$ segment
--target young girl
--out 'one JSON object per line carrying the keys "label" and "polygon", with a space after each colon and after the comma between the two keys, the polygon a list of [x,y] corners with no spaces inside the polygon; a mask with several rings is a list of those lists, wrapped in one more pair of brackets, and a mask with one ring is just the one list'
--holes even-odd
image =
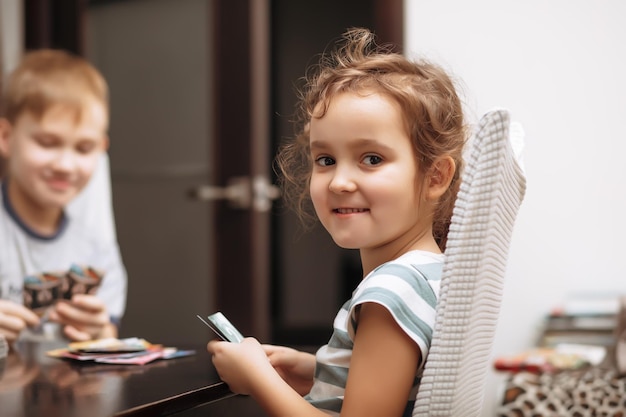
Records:
{"label": "young girl", "polygon": [[354,29],[344,33],[343,44],[330,56],[323,57],[315,74],[310,76],[301,99],[302,130],[295,140],[282,148],[278,156],[285,191],[302,215],[310,201],[321,223],[340,247],[360,249],[364,278],[336,316],[332,338],[315,356],[285,347],[262,345],[253,338],[247,338],[240,344],[212,341],[207,345],[218,373],[234,392],[251,395],[270,416],[410,416],[432,336],[447,231],[458,186],[462,151],[466,135],[461,103],[450,78],[437,66],[424,62],[413,62],[374,43],[373,35],[365,29]]}

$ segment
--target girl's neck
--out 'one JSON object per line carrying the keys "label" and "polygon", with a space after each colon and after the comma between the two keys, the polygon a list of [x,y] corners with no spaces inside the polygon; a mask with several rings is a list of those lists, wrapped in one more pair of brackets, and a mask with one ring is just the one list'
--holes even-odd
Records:
{"label": "girl's neck", "polygon": [[370,272],[379,266],[387,262],[394,260],[408,252],[418,250],[440,254],[441,252],[432,234],[432,229],[429,229],[418,235],[406,242],[400,242],[400,239],[380,247],[372,248],[361,248],[360,253],[363,271],[363,277],[367,276]]}

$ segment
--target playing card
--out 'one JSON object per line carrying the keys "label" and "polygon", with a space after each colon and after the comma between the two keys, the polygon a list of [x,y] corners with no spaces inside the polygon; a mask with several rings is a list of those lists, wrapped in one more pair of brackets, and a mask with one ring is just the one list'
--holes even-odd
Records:
{"label": "playing card", "polygon": [[63,273],[43,273],[24,277],[23,294],[24,306],[34,311],[40,316],[44,314],[45,310],[57,301],[61,296],[62,291]]}
{"label": "playing card", "polygon": [[207,317],[208,322],[204,320],[201,316],[197,316],[200,320],[218,335],[221,339],[235,343],[239,343],[245,338],[234,326],[221,312],[217,312]]}
{"label": "playing card", "polygon": [[62,298],[70,300],[74,294],[95,294],[100,287],[104,274],[100,271],[88,266],[81,266],[73,264],[65,275]]}

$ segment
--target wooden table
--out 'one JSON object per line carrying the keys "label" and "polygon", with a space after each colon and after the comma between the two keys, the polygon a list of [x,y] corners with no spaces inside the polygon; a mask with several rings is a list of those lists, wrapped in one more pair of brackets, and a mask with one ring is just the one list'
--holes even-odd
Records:
{"label": "wooden table", "polygon": [[219,378],[204,347],[198,347],[194,356],[158,361],[144,365],[101,365],[87,364],[47,357],[44,352],[60,345],[29,343],[17,345],[15,351],[0,362],[0,417],[69,416],[109,417],[114,416],[156,416],[169,415],[235,396]]}

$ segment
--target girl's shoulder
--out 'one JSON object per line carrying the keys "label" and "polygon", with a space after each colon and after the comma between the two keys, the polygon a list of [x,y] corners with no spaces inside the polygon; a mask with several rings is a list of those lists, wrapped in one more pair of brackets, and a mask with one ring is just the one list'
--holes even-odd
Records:
{"label": "girl's shoulder", "polygon": [[421,251],[411,251],[393,260],[387,262],[376,268],[363,279],[353,294],[353,299],[358,299],[367,294],[385,289],[397,293],[411,294],[416,293],[426,296],[435,300],[439,289],[443,269],[444,255]]}

